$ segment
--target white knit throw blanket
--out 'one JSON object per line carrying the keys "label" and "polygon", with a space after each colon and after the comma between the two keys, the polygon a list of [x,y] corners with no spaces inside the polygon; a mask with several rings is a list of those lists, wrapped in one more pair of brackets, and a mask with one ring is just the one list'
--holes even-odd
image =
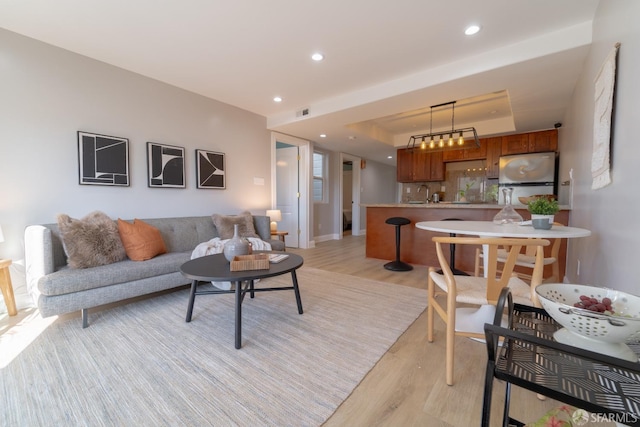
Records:
{"label": "white knit throw blanket", "polygon": [[[191,259],[214,254],[222,253],[225,243],[229,241],[229,239],[222,240],[217,237],[206,242],[198,244],[191,254]],[[248,237],[247,239],[252,246],[252,250],[260,250],[271,251],[271,246],[269,243],[257,238]],[[212,282],[213,285],[220,289],[227,290],[231,290],[231,282]]]}

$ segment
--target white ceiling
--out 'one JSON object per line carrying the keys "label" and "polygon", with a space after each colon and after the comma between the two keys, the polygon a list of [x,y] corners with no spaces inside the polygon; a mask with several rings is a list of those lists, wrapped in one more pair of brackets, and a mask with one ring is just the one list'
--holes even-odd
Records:
{"label": "white ceiling", "polygon": [[[455,127],[475,126],[480,136],[548,129],[562,120],[591,42],[592,22],[599,0],[400,0],[390,1],[350,0],[295,1],[189,0],[173,1],[141,0],[0,0],[0,27],[10,30],[265,116],[270,129],[313,141],[321,147],[395,165],[395,149],[406,144],[410,135],[429,131],[430,106],[456,100]],[[433,130],[451,127],[451,110],[433,111]],[[475,36],[464,36],[464,28],[473,22],[483,27]],[[313,62],[309,56],[318,50],[326,55],[323,62]],[[309,116],[296,117],[302,108],[309,108]],[[276,94],[284,99],[280,104],[272,101]]]}

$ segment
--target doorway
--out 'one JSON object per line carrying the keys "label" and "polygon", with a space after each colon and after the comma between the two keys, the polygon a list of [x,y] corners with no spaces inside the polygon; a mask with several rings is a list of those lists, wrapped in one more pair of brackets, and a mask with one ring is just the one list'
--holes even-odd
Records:
{"label": "doorway", "polygon": [[342,233],[340,233],[341,239],[345,234],[357,236],[361,234],[360,225],[360,201],[361,159],[341,152],[340,159],[342,167],[340,177],[340,198],[339,219],[336,223],[341,224]]}
{"label": "doorway", "polygon": [[272,207],[281,211],[282,219],[278,224],[278,230],[287,232],[285,243],[287,247],[300,248],[308,248],[310,243],[309,234],[309,211],[308,207],[310,181],[308,177],[310,142],[286,135],[272,133]]}
{"label": "doorway", "polygon": [[298,163],[299,153],[298,147],[280,142],[276,142],[276,178],[277,182],[276,189],[276,203],[275,208],[281,211],[281,220],[278,224],[278,230],[286,232],[285,241],[287,247],[299,248],[298,234],[299,224],[299,167]]}
{"label": "doorway", "polygon": [[343,213],[343,222],[342,224],[343,236],[347,236],[352,234],[352,217],[353,191],[352,187],[353,179],[353,161],[345,161],[342,165],[343,184],[342,187]]}

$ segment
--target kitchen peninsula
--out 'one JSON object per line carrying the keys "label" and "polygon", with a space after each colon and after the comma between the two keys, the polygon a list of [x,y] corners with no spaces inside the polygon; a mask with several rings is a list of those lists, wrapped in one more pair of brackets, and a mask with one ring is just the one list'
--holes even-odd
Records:
{"label": "kitchen peninsula", "polygon": [[[402,261],[418,265],[439,266],[432,237],[443,234],[424,230],[417,229],[414,224],[421,221],[435,221],[453,218],[470,221],[490,221],[505,206],[496,204],[425,203],[420,204],[397,203],[393,204],[382,204],[364,205],[366,209],[366,256],[386,260],[395,260],[395,227],[385,223],[386,219],[392,217],[404,217],[410,220],[411,224],[401,228],[401,257]],[[456,268],[466,271],[474,272],[475,249],[469,245],[457,247],[456,258]],[[561,205],[561,210],[555,216],[555,221],[568,226],[569,214],[569,208]],[[566,253],[566,241],[561,244],[559,256],[560,277],[564,277]],[[532,217],[524,205],[515,205],[516,210],[526,221]],[[551,273],[545,270],[545,275]]]}

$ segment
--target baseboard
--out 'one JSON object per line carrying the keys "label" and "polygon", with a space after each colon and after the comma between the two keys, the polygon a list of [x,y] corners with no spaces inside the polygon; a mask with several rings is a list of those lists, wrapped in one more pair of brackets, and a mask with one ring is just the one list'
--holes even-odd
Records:
{"label": "baseboard", "polygon": [[327,234],[329,235],[316,236],[314,237],[314,241],[318,243],[331,240],[336,240],[340,237],[336,234]]}

